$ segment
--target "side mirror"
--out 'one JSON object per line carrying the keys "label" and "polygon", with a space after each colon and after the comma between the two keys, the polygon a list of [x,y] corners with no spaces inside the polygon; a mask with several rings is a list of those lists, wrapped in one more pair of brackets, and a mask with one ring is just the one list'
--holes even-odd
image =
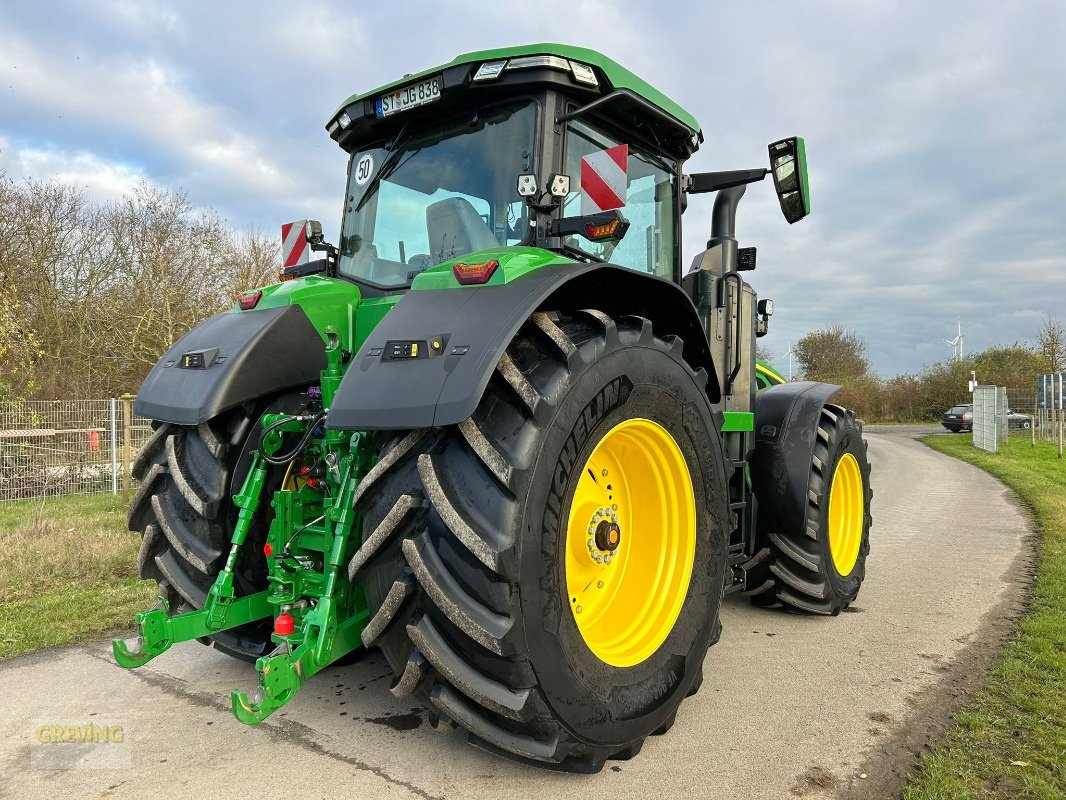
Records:
{"label": "side mirror", "polygon": [[775,188],[784,217],[791,225],[810,214],[810,200],[804,140],[800,137],[791,137],[770,144],[768,148]]}

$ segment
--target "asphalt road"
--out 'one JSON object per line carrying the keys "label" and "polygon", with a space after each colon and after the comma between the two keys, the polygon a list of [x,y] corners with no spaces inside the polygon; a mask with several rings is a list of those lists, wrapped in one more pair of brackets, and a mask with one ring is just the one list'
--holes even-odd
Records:
{"label": "asphalt road", "polygon": [[[574,776],[539,771],[496,759],[432,729],[415,704],[392,698],[385,664],[377,653],[350,667],[330,669],[315,678],[287,708],[257,728],[240,725],[229,712],[230,688],[254,689],[253,669],[192,642],[178,646],[139,671],[116,668],[104,643],[43,653],[0,663],[0,795],[7,797],[210,797],[243,795],[359,798],[564,797],[568,796],[746,798],[848,796],[879,797],[896,792],[917,751],[936,733],[973,688],[1021,601],[1029,549],[1027,520],[1001,484],[972,467],[938,454],[910,438],[919,431],[882,428],[869,433],[874,486],[874,525],[867,580],[853,611],[832,619],[756,610],[739,598],[727,601],[723,614],[724,636],[708,655],[702,691],[682,705],[676,725],[667,735],[651,738],[635,760],[611,763],[597,776]],[[53,771],[36,768],[45,746],[33,744],[38,725],[88,723],[121,724],[124,742],[95,746],[83,768]]]}

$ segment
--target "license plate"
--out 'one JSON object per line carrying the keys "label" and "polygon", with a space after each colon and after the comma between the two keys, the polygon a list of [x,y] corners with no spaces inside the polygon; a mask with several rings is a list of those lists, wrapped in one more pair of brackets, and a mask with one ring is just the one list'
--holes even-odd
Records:
{"label": "license plate", "polygon": [[395,90],[379,97],[376,104],[376,113],[379,118],[384,117],[434,102],[440,99],[442,81],[441,76],[435,76]]}

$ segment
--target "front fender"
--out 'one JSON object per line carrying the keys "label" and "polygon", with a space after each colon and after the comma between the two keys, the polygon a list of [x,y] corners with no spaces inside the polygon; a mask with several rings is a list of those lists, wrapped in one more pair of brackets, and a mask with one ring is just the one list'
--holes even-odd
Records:
{"label": "front fender", "polygon": [[810,382],[793,382],[768,387],[757,394],[755,408],[755,426],[756,442],[750,465],[752,491],[759,501],[757,527],[760,533],[775,531],[800,531],[804,525],[812,461],[821,411],[828,398],[842,387],[836,385]]}

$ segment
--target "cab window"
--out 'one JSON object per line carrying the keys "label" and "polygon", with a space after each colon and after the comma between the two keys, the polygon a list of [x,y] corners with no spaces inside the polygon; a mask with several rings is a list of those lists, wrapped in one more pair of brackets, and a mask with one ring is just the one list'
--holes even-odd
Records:
{"label": "cab window", "polygon": [[[576,238],[571,244],[614,264],[673,280],[677,244],[675,234],[675,173],[658,159],[634,144],[620,141],[585,123],[576,120],[569,123],[567,131],[565,172],[571,177],[571,192],[565,200],[563,216],[574,216],[615,206],[631,224],[624,240],[616,244],[602,244]],[[608,186],[618,187],[624,194],[624,206],[609,201],[604,205],[605,191],[597,166],[606,163],[608,172],[613,171],[620,161],[625,164],[624,186],[619,186],[617,173],[606,176]],[[624,161],[618,148],[621,144],[628,146]],[[603,154],[608,154],[613,160],[606,162]]]}

